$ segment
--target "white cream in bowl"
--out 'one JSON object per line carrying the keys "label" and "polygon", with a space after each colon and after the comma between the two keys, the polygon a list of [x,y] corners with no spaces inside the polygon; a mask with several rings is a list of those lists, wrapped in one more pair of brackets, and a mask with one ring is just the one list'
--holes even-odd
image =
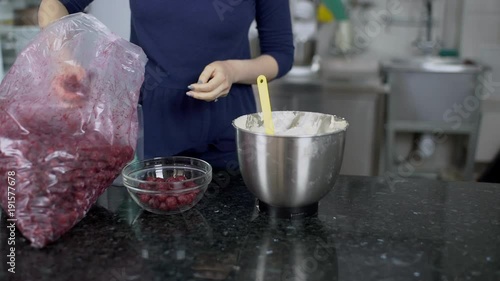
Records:
{"label": "white cream in bowl", "polygon": [[[348,122],[342,118],[332,115],[311,112],[291,111],[276,111],[272,113],[275,132],[274,136],[293,136],[298,137],[324,135],[346,130],[348,126]],[[265,134],[265,130],[262,113],[256,113],[258,114],[245,115],[234,120],[234,124],[237,128],[260,134]]]}

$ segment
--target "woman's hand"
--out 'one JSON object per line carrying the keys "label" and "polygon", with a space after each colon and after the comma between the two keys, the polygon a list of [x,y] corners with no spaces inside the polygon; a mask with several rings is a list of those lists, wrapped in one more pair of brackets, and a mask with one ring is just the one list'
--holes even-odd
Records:
{"label": "woman's hand", "polygon": [[215,101],[221,97],[227,96],[231,88],[232,84],[236,81],[235,76],[235,70],[232,61],[216,61],[206,66],[200,76],[197,84],[192,84],[187,87],[191,90],[185,94],[196,99],[207,101]]}
{"label": "woman's hand", "polygon": [[216,61],[206,66],[199,78],[199,83],[187,86],[190,90],[187,95],[197,99],[208,101],[216,101],[218,98],[226,96],[230,91],[232,84],[236,83],[247,84],[255,84],[259,75],[266,75],[268,82],[276,77],[278,73],[278,63],[271,55],[262,55],[254,59],[242,60],[234,60]]}
{"label": "woman's hand", "polygon": [[58,0],[42,0],[38,12],[38,21],[39,27],[43,29],[50,24],[67,15],[68,15],[68,11],[64,5]]}

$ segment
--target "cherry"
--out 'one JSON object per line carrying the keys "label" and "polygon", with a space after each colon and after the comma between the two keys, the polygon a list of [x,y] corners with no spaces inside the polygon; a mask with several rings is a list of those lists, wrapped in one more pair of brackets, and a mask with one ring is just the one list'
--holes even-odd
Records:
{"label": "cherry", "polygon": [[[139,196],[139,200],[151,208],[167,211],[168,210],[176,210],[177,208],[192,205],[200,191],[196,190],[188,193],[181,193],[177,195],[169,196],[165,194],[160,194],[149,196],[143,194]],[[197,187],[196,183],[190,181],[184,176],[173,176],[165,179],[159,177],[157,178],[149,176],[145,180],[151,183],[149,184],[141,184],[140,188],[148,190],[168,191],[174,189],[179,190]]]}
{"label": "cherry", "polygon": [[[22,133],[17,126],[2,125],[0,132],[0,137],[11,141],[0,147],[0,178],[10,171],[15,171],[16,189],[16,202],[25,202],[16,205],[17,225],[20,232],[31,242],[33,247],[42,247],[55,240],[68,231],[85,216],[88,211],[98,198],[120,173],[122,168],[133,158],[134,151],[130,145],[124,144],[112,143],[101,133],[93,130],[77,133],[73,131],[61,131],[59,125],[60,120],[54,117],[52,124],[47,123],[49,119],[44,120],[34,119],[27,123],[29,127],[29,134]],[[10,117],[4,114],[5,109],[0,101],[0,124],[15,123]],[[7,192],[0,193],[0,202],[3,208],[7,209],[8,202]],[[147,196],[142,196],[141,200],[146,201]],[[52,112],[53,116],[57,116],[58,112]],[[29,114],[25,110],[22,114]],[[39,216],[42,211],[44,216]],[[4,153],[9,150],[9,154]]]}
{"label": "cherry", "polygon": [[176,198],[171,196],[167,198],[166,203],[168,207],[169,210],[176,210],[178,206],[178,203]]}

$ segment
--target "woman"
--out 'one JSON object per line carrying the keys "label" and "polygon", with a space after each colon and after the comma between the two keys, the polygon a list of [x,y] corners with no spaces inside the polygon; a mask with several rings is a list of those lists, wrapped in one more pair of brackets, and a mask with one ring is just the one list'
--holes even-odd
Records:
{"label": "woman", "polygon": [[[208,161],[217,171],[237,166],[235,131],[230,122],[239,116],[256,112],[256,106],[251,86],[262,73],[270,80],[283,76],[292,68],[294,47],[288,0],[131,0],[131,42],[141,46],[149,58],[140,101],[143,107],[145,131],[145,158],[176,155],[196,157]],[[42,28],[65,15],[81,11],[94,0],[42,0],[39,13],[39,23]],[[248,30],[254,18],[257,24],[262,55],[250,60]]]}

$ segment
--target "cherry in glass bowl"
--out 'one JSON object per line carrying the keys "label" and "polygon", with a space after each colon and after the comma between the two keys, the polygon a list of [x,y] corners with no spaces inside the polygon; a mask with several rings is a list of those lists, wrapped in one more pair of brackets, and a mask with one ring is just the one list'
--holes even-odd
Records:
{"label": "cherry in glass bowl", "polygon": [[147,211],[158,214],[177,214],[188,210],[195,206],[202,198],[208,186],[212,179],[212,168],[210,164],[202,160],[189,157],[162,157],[129,163],[122,171],[123,183],[134,201],[141,207]]}

